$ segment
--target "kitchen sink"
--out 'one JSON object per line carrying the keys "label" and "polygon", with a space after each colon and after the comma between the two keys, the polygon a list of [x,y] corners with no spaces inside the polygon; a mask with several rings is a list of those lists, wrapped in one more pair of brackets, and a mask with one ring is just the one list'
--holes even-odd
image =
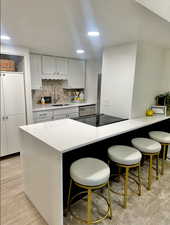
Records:
{"label": "kitchen sink", "polygon": [[56,107],[59,106],[66,106],[70,105],[66,103],[64,104],[53,104],[52,106]]}

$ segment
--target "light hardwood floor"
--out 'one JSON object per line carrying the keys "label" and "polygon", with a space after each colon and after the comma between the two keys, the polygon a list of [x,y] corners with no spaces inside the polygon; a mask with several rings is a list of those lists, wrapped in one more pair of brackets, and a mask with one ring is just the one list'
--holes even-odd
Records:
{"label": "light hardwood floor", "polygon": [[[154,181],[152,191],[147,191],[143,186],[143,192],[141,197],[136,196],[130,197],[129,202],[128,209],[122,209],[120,205],[120,198],[116,195],[112,193],[113,205],[113,221],[106,220],[99,225],[170,225],[170,163],[167,162],[165,174],[159,181]],[[20,156],[7,159],[1,161],[1,201],[1,225],[47,225],[46,223],[39,214],[29,201],[24,194],[23,181],[22,171],[20,161]],[[65,220],[65,225],[76,225],[81,224],[76,221],[69,215]],[[103,203],[96,199],[96,204],[100,211],[102,212]],[[78,202],[77,213],[80,213],[81,207]],[[143,172],[146,174],[146,171]]]}

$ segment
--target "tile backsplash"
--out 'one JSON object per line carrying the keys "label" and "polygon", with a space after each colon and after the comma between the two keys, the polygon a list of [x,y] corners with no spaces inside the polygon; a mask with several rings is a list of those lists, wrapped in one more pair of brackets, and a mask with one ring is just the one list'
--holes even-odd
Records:
{"label": "tile backsplash", "polygon": [[40,90],[32,90],[32,100],[34,105],[40,101],[41,97],[47,96],[51,96],[52,97],[52,101],[54,104],[54,99],[56,99],[58,103],[69,102],[70,102],[70,96],[72,95],[71,91],[63,89],[65,83],[64,82],[66,81],[60,80],[43,80],[42,83],[42,89]]}

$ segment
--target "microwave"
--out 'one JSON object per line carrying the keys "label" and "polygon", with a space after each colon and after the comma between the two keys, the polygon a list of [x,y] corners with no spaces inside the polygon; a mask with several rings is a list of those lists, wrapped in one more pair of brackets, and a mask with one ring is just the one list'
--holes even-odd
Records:
{"label": "microwave", "polygon": [[156,105],[165,106],[166,104],[166,95],[160,95],[156,97]]}
{"label": "microwave", "polygon": [[156,97],[156,105],[164,106],[168,106],[166,107],[170,109],[170,92],[167,93],[163,95],[163,94]]}

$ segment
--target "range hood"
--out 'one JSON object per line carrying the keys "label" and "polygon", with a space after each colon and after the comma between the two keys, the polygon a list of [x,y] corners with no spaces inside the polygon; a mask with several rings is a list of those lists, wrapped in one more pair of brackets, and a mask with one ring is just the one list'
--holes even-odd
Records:
{"label": "range hood", "polygon": [[62,75],[56,75],[50,74],[52,75],[48,74],[46,75],[45,73],[45,75],[41,75],[41,79],[44,80],[67,80],[68,78],[66,76]]}

